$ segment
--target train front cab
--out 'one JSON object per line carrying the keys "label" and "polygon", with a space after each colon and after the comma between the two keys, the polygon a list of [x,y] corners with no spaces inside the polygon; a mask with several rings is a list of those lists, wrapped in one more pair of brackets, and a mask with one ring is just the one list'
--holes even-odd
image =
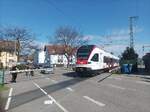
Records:
{"label": "train front cab", "polygon": [[98,48],[95,48],[89,53],[88,58],[84,59],[80,58],[77,58],[76,71],[78,74],[85,75],[94,75],[98,73],[100,69],[101,71],[102,67],[102,53],[100,53]]}

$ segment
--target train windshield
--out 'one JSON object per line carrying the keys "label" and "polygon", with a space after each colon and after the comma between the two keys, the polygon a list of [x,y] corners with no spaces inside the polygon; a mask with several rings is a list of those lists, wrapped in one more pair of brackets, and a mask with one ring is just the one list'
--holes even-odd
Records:
{"label": "train windshield", "polygon": [[94,46],[93,45],[89,45],[87,46],[83,46],[78,49],[77,54],[77,58],[80,59],[88,59],[89,56]]}

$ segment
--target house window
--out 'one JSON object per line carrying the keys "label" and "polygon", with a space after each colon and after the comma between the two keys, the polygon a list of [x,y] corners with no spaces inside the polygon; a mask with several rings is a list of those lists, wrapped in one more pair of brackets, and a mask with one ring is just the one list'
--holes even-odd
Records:
{"label": "house window", "polygon": [[10,60],[9,58],[9,63],[11,63],[15,61],[11,59]]}
{"label": "house window", "polygon": [[63,56],[58,56],[58,63],[62,63],[63,61]]}
{"label": "house window", "polygon": [[13,57],[13,52],[10,52],[9,55],[11,57]]}

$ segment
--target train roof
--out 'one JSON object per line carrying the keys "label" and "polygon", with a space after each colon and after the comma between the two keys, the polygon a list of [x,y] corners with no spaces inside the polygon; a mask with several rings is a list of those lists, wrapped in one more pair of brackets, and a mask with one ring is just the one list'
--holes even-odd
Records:
{"label": "train roof", "polygon": [[119,60],[119,57],[116,56],[103,49],[98,46],[94,45],[84,45],[79,48],[83,49],[81,48],[87,48],[91,49],[95,48],[95,47],[100,49],[101,52],[105,54],[105,56],[107,56],[111,58]]}

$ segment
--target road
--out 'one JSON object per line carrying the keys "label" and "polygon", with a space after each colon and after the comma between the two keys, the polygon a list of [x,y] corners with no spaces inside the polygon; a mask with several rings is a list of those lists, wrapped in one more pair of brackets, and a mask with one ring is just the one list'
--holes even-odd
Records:
{"label": "road", "polygon": [[105,73],[98,75],[94,77],[78,77],[74,72],[63,69],[59,69],[57,68],[54,74],[43,74],[35,73],[35,76],[31,77],[28,77],[22,74],[18,76],[17,83],[9,84],[11,92],[9,94],[10,101],[7,105],[8,112],[150,112],[150,82],[147,81],[150,79],[145,80],[135,77],[131,77],[120,75],[110,75],[110,73]]}

